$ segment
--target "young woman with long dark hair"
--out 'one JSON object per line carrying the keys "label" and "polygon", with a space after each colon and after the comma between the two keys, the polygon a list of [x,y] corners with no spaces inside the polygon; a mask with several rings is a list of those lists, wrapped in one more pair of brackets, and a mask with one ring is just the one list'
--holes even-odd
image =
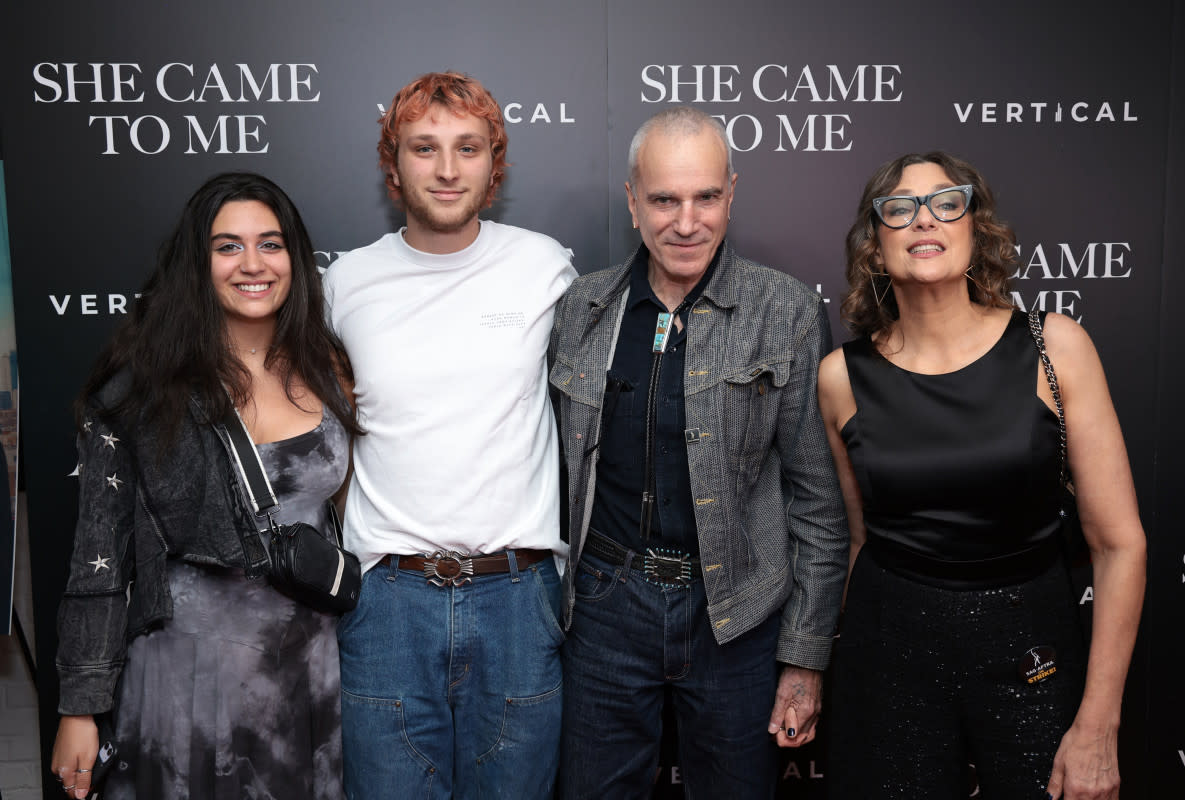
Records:
{"label": "young woman with long dark hair", "polygon": [[60,724],[51,767],[70,797],[86,797],[99,746],[95,715],[113,713],[119,754],[104,791],[106,798],[341,797],[340,703],[335,617],[305,607],[256,578],[267,559],[221,423],[236,410],[251,434],[281,505],[280,523],[306,522],[328,532],[326,500],[340,490],[348,470],[350,438],[360,432],[349,396],[352,374],[344,349],[324,322],[320,284],[307,231],[289,197],[268,179],[245,172],[214,176],[191,196],[128,320],[103,351],[78,401],[80,510],[68,583],[59,614]]}

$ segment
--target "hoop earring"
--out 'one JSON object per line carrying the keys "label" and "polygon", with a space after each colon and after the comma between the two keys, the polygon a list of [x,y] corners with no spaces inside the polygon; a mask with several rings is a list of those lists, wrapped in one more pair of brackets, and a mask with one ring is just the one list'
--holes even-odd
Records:
{"label": "hoop earring", "polygon": [[975,265],[970,265],[965,272],[965,276],[985,295],[985,298],[990,298],[991,294],[989,290],[984,287],[971,273],[975,269]]}
{"label": "hoop earring", "polygon": [[[869,281],[875,297],[878,307],[882,305],[882,301],[892,286],[889,273],[885,272],[876,273],[869,271]],[[885,279],[881,281],[883,288],[878,287],[878,279]]]}

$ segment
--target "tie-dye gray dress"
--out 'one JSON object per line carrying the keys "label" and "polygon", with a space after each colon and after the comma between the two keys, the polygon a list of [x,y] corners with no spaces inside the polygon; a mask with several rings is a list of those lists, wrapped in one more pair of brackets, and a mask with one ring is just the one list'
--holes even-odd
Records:
{"label": "tie-dye gray dress", "polygon": [[[167,573],[174,606],[173,618],[162,628],[131,641],[118,693],[116,738],[121,750],[103,795],[110,800],[179,798],[277,800],[342,798],[339,680],[335,617],[315,612],[278,593],[263,580],[247,580],[239,569],[205,567],[170,560]],[[281,506],[281,522],[305,521],[328,531],[324,502],[342,485],[348,467],[348,437],[338,420],[326,409],[320,426],[305,434],[257,447]]]}

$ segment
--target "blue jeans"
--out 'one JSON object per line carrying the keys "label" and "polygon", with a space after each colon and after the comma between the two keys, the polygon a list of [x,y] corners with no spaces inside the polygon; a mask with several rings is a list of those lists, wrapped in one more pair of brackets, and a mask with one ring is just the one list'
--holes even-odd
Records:
{"label": "blue jeans", "polygon": [[460,588],[429,585],[423,574],[380,564],[365,574],[358,607],[342,618],[338,630],[341,657],[343,753],[346,794],[350,800],[369,798],[550,798],[557,770],[562,699],[560,649],[564,636],[558,621],[561,585],[552,558],[519,571],[512,557],[510,573],[479,576]]}
{"label": "blue jeans", "polygon": [[780,621],[777,614],[724,646],[716,643],[708,617],[703,583],[697,579],[686,587],[664,588],[647,582],[631,565],[612,566],[586,552],[575,572],[576,600],[573,619],[564,648],[564,714],[559,795],[565,799],[613,800],[650,797],[658,763],[665,689],[671,687],[678,732],[679,760],[686,798],[773,798],[776,778],[776,747],[767,731],[777,680],[776,645]]}

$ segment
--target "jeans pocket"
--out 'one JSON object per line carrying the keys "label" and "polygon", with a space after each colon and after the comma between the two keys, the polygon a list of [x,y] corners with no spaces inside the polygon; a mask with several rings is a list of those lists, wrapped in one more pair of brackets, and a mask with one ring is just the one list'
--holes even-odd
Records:
{"label": "jeans pocket", "polygon": [[341,696],[343,750],[345,754],[345,783],[350,796],[360,795],[367,786],[400,786],[403,797],[430,797],[437,768],[430,758],[416,746],[410,733],[404,704],[401,700],[366,697],[343,691]]}
{"label": "jeans pocket", "polygon": [[543,626],[552,634],[553,641],[558,645],[562,644],[565,638],[564,631],[559,619],[561,611],[562,595],[561,580],[554,566],[554,562],[550,563],[545,562],[530,569],[537,589],[538,607]]}
{"label": "jeans pocket", "polygon": [[622,567],[618,567],[612,571],[602,570],[583,559],[576,567],[573,578],[574,582],[576,600],[584,602],[597,602],[609,596],[619,582],[620,574]]}
{"label": "jeans pocket", "polygon": [[528,697],[507,697],[503,707],[503,722],[500,734],[491,747],[477,758],[478,769],[483,774],[478,788],[496,787],[496,797],[550,798],[559,762],[559,734],[562,715],[562,683],[544,693]]}
{"label": "jeans pocket", "polygon": [[358,602],[355,608],[341,615],[336,624],[339,641],[365,620],[367,610],[374,605],[374,600],[367,596],[377,591],[381,591],[386,582],[384,578],[385,568],[377,567],[369,570],[362,574]]}

